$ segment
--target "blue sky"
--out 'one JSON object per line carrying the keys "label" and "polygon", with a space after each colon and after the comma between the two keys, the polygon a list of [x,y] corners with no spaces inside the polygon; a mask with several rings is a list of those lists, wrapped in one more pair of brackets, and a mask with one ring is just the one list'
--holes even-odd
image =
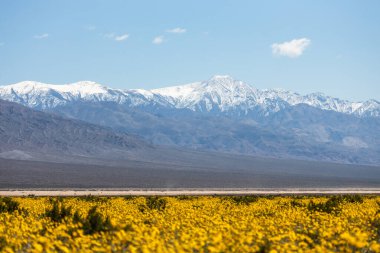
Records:
{"label": "blue sky", "polygon": [[33,80],[50,83],[68,83],[83,80],[91,80],[116,88],[140,88],[149,89],[209,79],[213,74],[228,74],[259,88],[281,88],[296,91],[302,94],[319,91],[334,96],[352,100],[380,99],[380,1],[336,1],[332,0],[318,1],[221,1],[213,0],[173,1],[118,1],[108,0],[22,1],[2,0],[0,4],[0,86],[26,80]]}

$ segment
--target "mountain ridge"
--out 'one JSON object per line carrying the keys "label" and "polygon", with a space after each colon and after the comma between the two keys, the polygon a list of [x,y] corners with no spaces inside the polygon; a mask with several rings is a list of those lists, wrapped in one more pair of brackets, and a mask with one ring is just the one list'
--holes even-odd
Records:
{"label": "mountain ridge", "polygon": [[133,107],[152,105],[170,108],[188,109],[193,111],[208,112],[212,111],[225,112],[240,110],[244,113],[260,108],[265,116],[290,106],[305,104],[324,110],[330,110],[342,113],[360,116],[380,117],[380,102],[373,99],[360,102],[353,102],[331,97],[319,92],[302,95],[295,92],[278,89],[266,89],[260,90],[244,82],[236,80],[229,76],[217,75],[206,81],[196,82],[188,84],[149,90],[139,89],[115,89],[90,81],[84,81],[63,85],[48,84],[31,81],[26,81],[10,85],[0,86],[0,98],[22,104],[34,108],[46,109],[58,106],[70,102],[81,100],[97,102],[115,102],[121,104],[127,104]]}
{"label": "mountain ridge", "polygon": [[22,151],[41,152],[48,154],[91,156],[107,154],[107,152],[123,153],[123,155],[128,155],[128,152],[134,152],[140,149],[150,149],[151,145],[132,135],[116,132],[109,128],[74,119],[68,119],[56,114],[34,110],[16,103],[3,100],[0,99],[0,155],[6,154],[20,156],[20,155],[29,156]]}

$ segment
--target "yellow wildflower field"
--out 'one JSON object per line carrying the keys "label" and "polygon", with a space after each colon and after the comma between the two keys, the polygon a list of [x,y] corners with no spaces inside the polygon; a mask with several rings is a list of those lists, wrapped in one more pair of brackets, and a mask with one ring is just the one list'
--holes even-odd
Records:
{"label": "yellow wildflower field", "polygon": [[258,197],[254,196],[198,197],[92,197],[20,197],[0,199],[0,251],[5,252],[380,252],[380,196],[276,196]]}

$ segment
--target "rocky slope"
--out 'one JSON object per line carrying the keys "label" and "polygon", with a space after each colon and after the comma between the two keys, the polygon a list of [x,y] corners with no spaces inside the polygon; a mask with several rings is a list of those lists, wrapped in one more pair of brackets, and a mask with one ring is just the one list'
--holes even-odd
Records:
{"label": "rocky slope", "polygon": [[0,152],[2,157],[13,158],[28,159],[33,157],[22,151],[43,152],[53,154],[68,155],[91,156],[115,152],[120,152],[126,155],[140,149],[149,148],[149,145],[135,137],[122,133],[118,133],[109,128],[87,123],[82,121],[67,119],[57,115],[34,110],[12,102],[0,100]]}

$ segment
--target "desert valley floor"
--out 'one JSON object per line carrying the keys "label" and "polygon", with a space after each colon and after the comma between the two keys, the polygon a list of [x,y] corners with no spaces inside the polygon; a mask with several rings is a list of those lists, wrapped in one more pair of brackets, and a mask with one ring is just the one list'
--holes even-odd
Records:
{"label": "desert valley floor", "polygon": [[375,166],[339,164],[335,163],[266,158],[205,153],[194,153],[190,157],[188,154],[184,160],[177,154],[178,162],[165,162],[163,158],[158,162],[129,160],[121,161],[89,160],[83,161],[79,160],[75,163],[18,160],[10,159],[0,159],[0,189],[95,189],[111,188],[116,189],[198,189],[240,189],[245,188],[252,189],[315,188],[380,188],[380,167]]}

